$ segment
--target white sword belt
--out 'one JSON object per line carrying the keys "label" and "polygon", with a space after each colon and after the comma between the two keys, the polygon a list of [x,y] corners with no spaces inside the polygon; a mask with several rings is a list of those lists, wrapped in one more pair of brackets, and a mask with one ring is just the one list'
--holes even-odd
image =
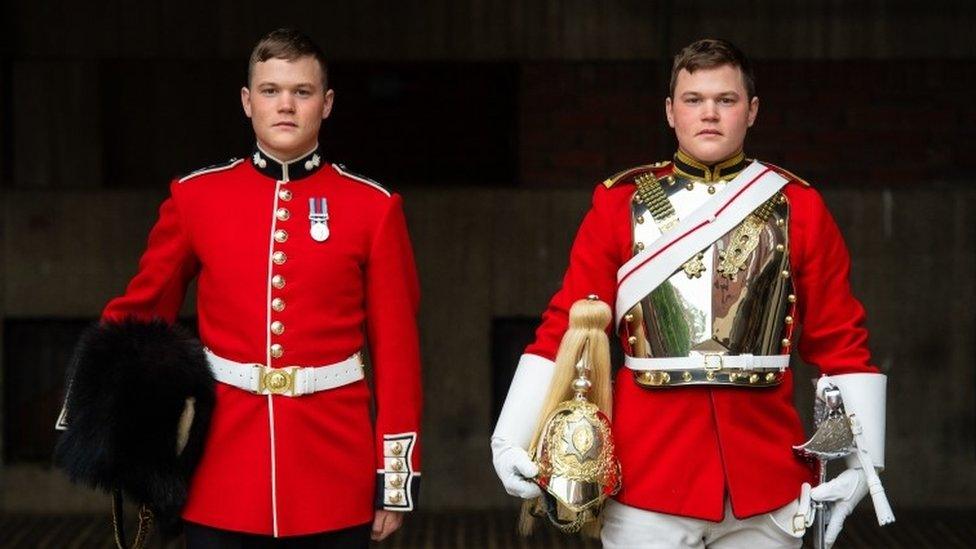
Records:
{"label": "white sword belt", "polygon": [[758,387],[768,387],[778,385],[782,380],[789,365],[789,355],[778,355],[762,356],[749,354],[729,355],[710,353],[704,353],[681,357],[651,358],[638,358],[625,355],[625,366],[634,371],[635,381],[640,385],[650,387],[671,387],[695,385]]}
{"label": "white sword belt", "polygon": [[364,378],[364,368],[361,356],[358,352],[345,360],[332,364],[321,366],[270,368],[257,363],[241,363],[218,356],[208,349],[204,349],[212,372],[216,381],[259,395],[273,394],[294,397],[332,389],[356,382]]}

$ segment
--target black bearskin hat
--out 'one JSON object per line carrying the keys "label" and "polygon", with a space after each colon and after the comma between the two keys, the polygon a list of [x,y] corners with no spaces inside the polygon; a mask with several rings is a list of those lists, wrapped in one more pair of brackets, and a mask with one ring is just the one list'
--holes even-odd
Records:
{"label": "black bearskin hat", "polygon": [[110,492],[118,490],[131,500],[151,509],[164,536],[178,534],[180,512],[186,500],[188,481],[201,456],[214,404],[214,380],[201,344],[184,330],[160,320],[148,321],[127,320],[120,322],[103,322],[89,329],[80,340],[68,371],[66,406],[67,429],[58,441],[55,451],[55,463],[67,472],[72,481]]}

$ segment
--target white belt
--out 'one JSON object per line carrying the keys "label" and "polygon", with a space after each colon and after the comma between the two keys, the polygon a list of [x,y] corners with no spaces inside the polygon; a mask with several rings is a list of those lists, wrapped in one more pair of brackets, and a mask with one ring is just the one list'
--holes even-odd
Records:
{"label": "white belt", "polygon": [[270,368],[256,363],[241,363],[221,357],[206,349],[206,355],[215,379],[220,382],[260,395],[274,394],[294,397],[340,387],[364,379],[362,357],[357,353],[343,361],[329,365],[313,367],[303,367],[293,366],[281,368]]}
{"label": "white belt", "polygon": [[633,370],[642,371],[693,371],[697,370],[714,371],[733,369],[743,371],[764,371],[777,370],[783,373],[789,366],[789,355],[754,355],[750,354],[726,355],[704,353],[683,357],[647,358],[638,358],[630,356],[625,356],[625,366]]}

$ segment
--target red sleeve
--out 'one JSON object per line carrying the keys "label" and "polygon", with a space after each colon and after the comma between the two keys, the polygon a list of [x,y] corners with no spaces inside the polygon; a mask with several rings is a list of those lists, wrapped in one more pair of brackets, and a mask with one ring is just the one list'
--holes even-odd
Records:
{"label": "red sleeve", "polygon": [[413,254],[402,209],[402,199],[394,194],[372,241],[366,272],[366,297],[367,333],[376,394],[376,426],[378,483],[377,506],[397,510],[412,510],[419,486],[420,449],[418,437],[421,419],[422,399],[419,343],[416,317],[419,304],[419,288]]}
{"label": "red sleeve", "polygon": [[568,313],[573,303],[593,293],[613,308],[616,296],[616,271],[626,260],[620,253],[631,245],[632,238],[628,238],[630,213],[628,207],[633,186],[616,186],[610,189],[599,184],[593,194],[592,206],[583,219],[570,252],[569,262],[561,287],[551,299],[536,332],[535,341],[524,351],[554,361],[561,340],[568,326]]}
{"label": "red sleeve", "polygon": [[849,283],[850,257],[840,231],[819,194],[814,190],[793,184],[788,195],[791,206],[790,233],[794,239],[791,258],[796,296],[796,311],[801,327],[801,337],[797,350],[804,361],[819,368],[821,373],[830,375],[879,371],[871,364],[867,332],[864,326],[866,318],[864,307],[853,295]]}
{"label": "red sleeve", "polygon": [[144,320],[159,318],[170,323],[174,322],[184,299],[188,283],[197,273],[199,265],[185,231],[185,226],[175,196],[177,181],[170,186],[171,194],[160,208],[158,220],[150,232],[147,247],[140,260],[137,273],[127,286],[124,294],[110,301],[102,313],[102,320],[118,322],[128,317]]}

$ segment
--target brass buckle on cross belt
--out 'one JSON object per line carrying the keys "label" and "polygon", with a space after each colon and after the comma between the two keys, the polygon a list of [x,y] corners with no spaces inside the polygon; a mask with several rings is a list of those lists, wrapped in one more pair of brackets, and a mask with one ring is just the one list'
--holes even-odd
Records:
{"label": "brass buckle on cross belt", "polygon": [[299,368],[294,366],[283,368],[270,368],[262,366],[259,378],[258,393],[283,394],[294,394],[296,374]]}

